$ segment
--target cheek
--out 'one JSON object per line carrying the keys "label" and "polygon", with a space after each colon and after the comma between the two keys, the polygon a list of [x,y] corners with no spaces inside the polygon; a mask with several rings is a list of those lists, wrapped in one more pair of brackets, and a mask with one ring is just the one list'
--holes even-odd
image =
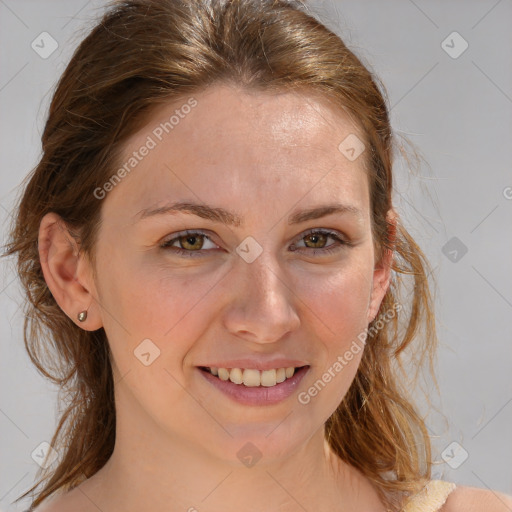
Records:
{"label": "cheek", "polygon": [[310,311],[307,322],[314,327],[309,333],[312,340],[316,343],[317,367],[297,397],[298,403],[309,411],[310,416],[325,422],[337,408],[346,394],[356,374],[364,349],[364,336],[367,325],[366,318],[371,290],[371,280],[372,272],[371,265],[360,265],[347,266],[338,272],[330,272],[328,278],[315,279],[316,285],[303,290],[302,297],[308,306],[303,311]]}
{"label": "cheek", "polygon": [[339,391],[333,394],[333,404],[340,400],[347,390],[354,377],[364,350],[364,337],[367,326],[367,316],[372,286],[372,272],[371,265],[359,265],[350,268],[346,268],[339,272],[329,274],[328,278],[315,281],[315,286],[309,286],[304,290],[301,297],[307,306],[305,312],[310,309],[309,320],[316,327],[311,334],[324,349],[319,353],[320,359],[319,375],[328,372],[323,379],[331,389],[335,388]]}
{"label": "cheek", "polygon": [[312,311],[318,317],[315,323],[322,324],[326,336],[322,337],[329,345],[341,347],[348,338],[366,327],[366,315],[368,310],[372,284],[372,272],[368,265],[345,266],[338,271],[330,272],[321,277],[317,276],[313,279],[304,279],[300,298]]}
{"label": "cheek", "polygon": [[[105,305],[104,319],[111,329],[124,331],[124,336],[129,332],[131,337],[137,338],[153,336],[162,341],[187,320],[187,315],[194,315],[194,308],[207,293],[214,283],[215,276],[206,270],[200,273],[193,269],[170,264],[163,255],[138,253],[135,249],[128,246],[123,249],[124,254],[115,254],[115,247],[108,251],[110,256],[104,258],[105,263],[100,276],[101,292],[100,302]],[[125,254],[131,251],[133,258],[127,258]]]}
{"label": "cheek", "polygon": [[[188,349],[214,319],[219,310],[230,307],[225,302],[226,296],[235,299],[237,293],[232,287],[238,288],[230,278],[233,274],[227,268],[211,267],[204,263],[187,267],[171,267],[167,264],[144,264],[139,262],[130,269],[123,269],[119,266],[108,270],[108,291],[105,300],[112,318],[107,318],[111,330],[121,333],[125,347],[128,332],[132,348],[146,338],[153,339],[158,346],[165,347],[171,345],[176,353]],[[371,289],[372,266],[359,256],[355,256],[337,268],[323,268],[319,271],[303,270],[290,271],[291,301],[301,319],[303,329],[307,330],[313,327],[317,336],[329,346],[342,348],[343,342],[366,327],[365,323]]]}
{"label": "cheek", "polygon": [[[190,407],[190,397],[183,387],[187,377],[184,373],[184,359],[210,323],[215,304],[210,297],[220,276],[218,272],[201,274],[150,265],[139,264],[134,268],[118,266],[109,269],[101,301],[105,307],[104,318],[105,329],[113,355],[114,369],[118,374],[116,380],[122,382],[122,386],[127,387],[138,402],[156,418],[162,415],[162,411],[185,410]],[[172,418],[167,419],[170,424]]]}
{"label": "cheek", "polygon": [[142,341],[150,339],[160,351],[160,357],[154,362],[169,368],[179,368],[183,358],[203,332],[216,305],[211,298],[215,293],[215,284],[222,277],[222,273],[206,270],[199,272],[197,268],[177,268],[149,263],[136,262],[132,265],[112,267],[105,271],[107,285],[100,300],[104,306],[104,319],[105,329],[116,361],[121,369],[132,366],[134,362],[134,352]]}

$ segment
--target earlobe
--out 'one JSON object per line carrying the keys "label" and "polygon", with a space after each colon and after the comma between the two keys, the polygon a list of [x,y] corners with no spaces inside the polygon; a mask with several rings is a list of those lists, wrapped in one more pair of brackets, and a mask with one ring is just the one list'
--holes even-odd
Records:
{"label": "earlobe", "polygon": [[[78,268],[79,264],[87,264],[80,260],[79,249],[76,241],[71,235],[61,217],[52,211],[44,216],[39,227],[38,247],[41,266],[46,283],[57,303],[67,316],[86,330],[95,330],[102,326],[99,315],[94,313],[96,301],[89,291],[91,287],[88,283],[86,288],[77,280]],[[88,318],[84,322],[79,322],[78,315],[81,311],[88,311]]]}
{"label": "earlobe", "polygon": [[394,209],[390,209],[387,214],[388,232],[388,240],[392,249],[384,248],[382,256],[379,262],[375,266],[373,278],[373,285],[368,313],[368,323],[372,322],[376,317],[382,301],[389,287],[391,279],[391,272],[394,256],[394,250],[396,239],[397,220],[398,216]]}

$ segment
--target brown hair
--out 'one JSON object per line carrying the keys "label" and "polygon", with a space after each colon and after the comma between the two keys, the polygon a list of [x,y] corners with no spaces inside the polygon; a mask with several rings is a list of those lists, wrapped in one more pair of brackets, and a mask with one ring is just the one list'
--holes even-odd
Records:
{"label": "brown hair", "polygon": [[[325,435],[333,450],[345,461],[363,472],[376,486],[385,504],[398,509],[406,497],[417,491],[431,475],[430,442],[424,422],[408,396],[407,373],[401,358],[411,346],[415,368],[429,360],[431,374],[436,341],[433,306],[428,283],[429,265],[421,250],[398,219],[395,233],[385,217],[392,204],[392,165],[395,146],[383,86],[334,33],[314,17],[303,2],[290,0],[128,0],[112,3],[96,26],[78,47],[57,85],[42,138],[42,158],[25,181],[5,255],[17,254],[17,270],[27,295],[24,340],[30,359],[41,373],[61,388],[65,405],[51,444],[62,455],[55,467],[42,471],[40,479],[20,500],[44,483],[43,489],[34,493],[33,508],[58,490],[69,490],[101,469],[113,452],[116,424],[113,379],[108,341],[103,328],[91,332],[80,329],[59,307],[45,282],[38,255],[38,234],[41,218],[50,211],[60,215],[92,264],[102,202],[95,197],[94,190],[109,180],[119,164],[124,141],[144,125],[155,106],[204,90],[212,84],[226,82],[263,91],[307,91],[320,94],[357,120],[365,137],[365,164],[369,172],[373,238],[378,259],[385,250],[393,251],[392,280],[375,320],[369,325],[368,338],[359,369],[346,396],[326,424]],[[412,290],[407,297],[399,297],[407,275],[412,281]],[[383,326],[376,326],[382,314],[393,309],[397,313]],[[424,337],[417,337],[422,325]],[[407,306],[397,311],[396,304]]]}

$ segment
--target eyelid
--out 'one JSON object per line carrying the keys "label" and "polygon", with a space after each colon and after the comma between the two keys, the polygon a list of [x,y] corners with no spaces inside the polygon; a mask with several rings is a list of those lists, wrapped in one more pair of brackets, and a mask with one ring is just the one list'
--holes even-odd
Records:
{"label": "eyelid", "polygon": [[339,238],[346,243],[350,243],[350,239],[342,232],[336,229],[330,228],[316,227],[314,228],[310,228],[305,231],[298,236],[296,240],[299,240],[311,234],[320,232],[328,235],[335,236]]}
{"label": "eyelid", "polygon": [[[348,245],[351,245],[351,240],[344,233],[332,228],[314,227],[316,228],[310,228],[300,234],[291,242],[294,243],[313,233],[324,233],[328,236],[338,237],[342,242]],[[189,234],[197,234],[202,235],[213,243],[215,243],[212,236],[214,233],[206,229],[185,229],[185,230],[175,233],[163,239],[161,245],[169,244],[177,239]]]}
{"label": "eyelid", "polygon": [[[164,238],[159,244],[161,246],[168,246],[174,241],[178,239],[187,235],[202,235],[210,241],[218,246],[220,245],[213,241],[213,232],[203,229],[185,229],[187,230],[180,231],[172,234]],[[198,250],[194,252],[199,252]]]}

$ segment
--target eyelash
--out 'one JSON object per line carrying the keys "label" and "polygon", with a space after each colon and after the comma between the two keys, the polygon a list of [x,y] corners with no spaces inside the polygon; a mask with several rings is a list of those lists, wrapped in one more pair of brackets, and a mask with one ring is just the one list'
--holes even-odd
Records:
{"label": "eyelash", "polygon": [[[313,252],[314,256],[318,253],[325,255],[338,252],[340,250],[345,246],[352,246],[352,243],[340,237],[338,233],[333,231],[321,229],[312,229],[302,235],[299,239],[299,241],[308,236],[314,234],[326,235],[335,240],[338,244],[332,244],[326,248],[320,249],[310,248],[308,252]],[[160,247],[164,249],[169,250],[180,256],[191,257],[203,257],[199,255],[205,250],[192,251],[183,249],[178,247],[171,247],[174,242],[187,235],[201,235],[213,243],[214,243],[210,236],[207,235],[201,231],[189,231],[187,230],[168,240],[161,244]],[[212,251],[210,249],[205,251]]]}

